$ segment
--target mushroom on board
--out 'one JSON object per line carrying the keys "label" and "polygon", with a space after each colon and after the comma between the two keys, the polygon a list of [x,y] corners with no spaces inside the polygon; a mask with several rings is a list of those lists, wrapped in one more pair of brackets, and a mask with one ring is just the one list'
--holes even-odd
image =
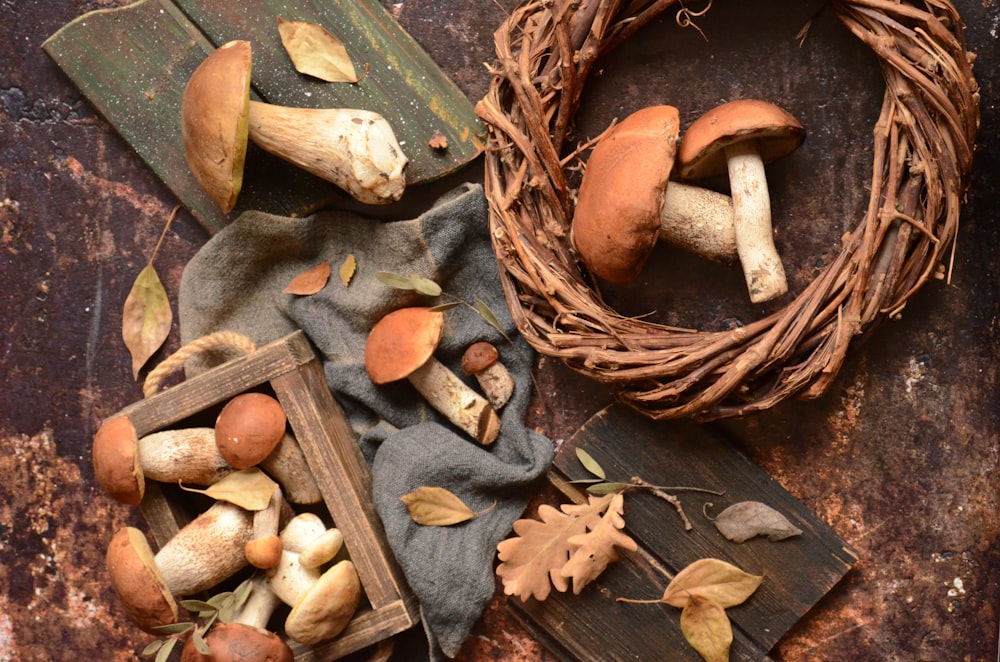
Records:
{"label": "mushroom on board", "polygon": [[[329,561],[339,552],[339,545],[331,548],[325,525],[315,514],[306,512],[292,518],[280,535],[283,548],[281,563],[269,573],[271,588],[277,596],[292,608],[286,619],[284,627],[285,633],[290,639],[303,644],[314,644],[337,636],[350,622],[360,602],[361,584],[353,563],[349,560],[341,560],[325,571],[318,566]],[[317,564],[308,566],[301,559],[309,554]],[[318,549],[323,549],[330,558],[321,558],[314,552]]]}
{"label": "mushroom on board", "polygon": [[358,201],[369,204],[381,204],[397,201],[405,190],[404,170],[408,161],[386,119],[377,113],[359,109],[315,109],[278,106],[250,100],[251,46],[247,40],[233,40],[217,48],[197,68],[186,85],[181,101],[182,135],[187,161],[195,178],[226,214],[233,209],[242,186],[248,138],[266,151],[342,188]]}
{"label": "mushroom on board", "polygon": [[215,622],[203,639],[211,652],[205,656],[197,650],[193,637],[189,637],[182,650],[180,662],[293,662],[294,655],[287,643],[276,634],[267,629],[268,623],[275,609],[281,604],[281,600],[274,594],[265,575],[261,574],[252,577],[249,597],[233,620],[228,622]]}
{"label": "mushroom on board", "polygon": [[572,226],[572,240],[581,258],[591,272],[610,282],[623,283],[634,279],[643,267],[658,239],[705,258],[721,262],[734,261],[736,254],[731,201],[727,195],[669,180],[675,157],[679,132],[679,112],[674,106],[658,105],[641,109],[610,128],[591,152],[579,190]]}
{"label": "mushroom on board", "polygon": [[92,448],[92,460],[97,481],[108,495],[122,503],[136,505],[142,501],[146,479],[173,483],[180,482],[210,486],[235,470],[220,454],[215,443],[215,435],[212,428],[190,428],[160,431],[140,438],[128,416],[116,416],[104,422],[95,435]]}
{"label": "mushroom on board", "polygon": [[106,562],[112,586],[129,620],[144,631],[155,633],[155,627],[176,622],[179,612],[174,596],[187,596],[212,588],[248,565],[243,551],[252,534],[252,517],[249,511],[227,502],[219,501],[185,526],[154,555],[145,535],[135,527],[123,527],[113,535],[106,554]]}
{"label": "mushroom on board", "polygon": [[431,406],[480,443],[486,445],[492,444],[499,434],[500,420],[490,402],[467,386],[462,380],[433,356],[442,335],[444,322],[443,313],[426,307],[411,307],[395,310],[384,317],[371,329],[365,348],[365,368],[372,382],[379,386],[407,378]]}
{"label": "mushroom on board", "polygon": [[785,156],[795,150],[805,138],[805,131],[801,124],[786,111],[773,104],[762,100],[748,99],[729,102],[713,108],[692,123],[685,133],[678,149],[679,177],[692,180],[728,173],[734,216],[736,246],[752,302],[759,303],[773,299],[787,292],[787,281],[781,259],[775,246],[772,228],[770,199],[764,165]]}

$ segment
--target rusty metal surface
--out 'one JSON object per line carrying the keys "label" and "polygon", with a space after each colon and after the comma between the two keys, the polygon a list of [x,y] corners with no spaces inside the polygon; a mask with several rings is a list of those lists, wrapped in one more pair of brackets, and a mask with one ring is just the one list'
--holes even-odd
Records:
{"label": "rusty metal surface", "polygon": [[[64,23],[89,10],[124,5],[124,0],[0,0],[0,338],[0,655],[3,660],[134,660],[149,638],[127,624],[106,581],[103,554],[110,532],[123,523],[142,525],[136,511],[106,500],[94,483],[88,447],[97,421],[140,397],[120,335],[120,307],[176,201],[42,53],[40,43]],[[760,415],[723,424],[750,456],[862,554],[855,570],[771,652],[778,660],[996,660],[1000,594],[1000,432],[997,387],[1000,365],[997,204],[1000,149],[997,124],[1000,6],[996,0],[963,0],[956,3],[965,19],[982,94],[983,126],[950,281],[932,283],[895,319],[859,341],[830,394],[814,402],[792,402]],[[793,258],[792,287],[800,286],[832,251],[867,199],[871,126],[882,92],[877,64],[823,11],[801,47],[793,36],[820,4],[772,1],[721,3],[699,22],[708,40],[690,30],[676,42],[641,35],[615,54],[589,89],[577,137],[594,136],[607,121],[648,103],[674,103],[686,121],[725,97],[754,95],[782,99],[811,131],[802,151],[772,171],[779,246]],[[485,93],[493,30],[502,22],[507,1],[404,0],[385,4],[473,101]],[[673,323],[708,324],[754,312],[738,303],[738,275],[718,276],[719,295],[707,299],[694,285],[702,268],[664,251],[641,293],[626,289],[608,294],[625,313],[650,311]],[[558,441],[610,401],[607,392],[554,362],[541,360],[531,423]],[[509,615],[499,592],[460,655],[462,660],[553,660]],[[207,237],[190,216],[178,215],[155,265],[173,297],[184,265]],[[396,659],[411,659],[412,636],[399,643]],[[177,329],[154,362],[177,348]]]}

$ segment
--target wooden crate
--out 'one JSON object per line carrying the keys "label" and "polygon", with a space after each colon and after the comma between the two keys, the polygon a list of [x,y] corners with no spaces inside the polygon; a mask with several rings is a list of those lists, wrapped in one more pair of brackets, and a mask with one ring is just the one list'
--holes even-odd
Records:
{"label": "wooden crate", "polygon": [[[271,388],[284,408],[289,425],[322,492],[324,504],[333,522],[343,533],[345,547],[357,569],[369,607],[361,608],[349,625],[337,638],[310,647],[289,642],[298,661],[334,660],[410,628],[418,622],[418,607],[395,561],[371,500],[371,477],[356,438],[342,410],[329,391],[321,365],[304,334],[297,331],[246,356],[242,356],[130,406],[117,414],[128,416],[140,436],[173,427],[246,391]],[[196,514],[178,500],[170,498],[165,487],[150,482],[140,507],[157,546],[161,546]]]}

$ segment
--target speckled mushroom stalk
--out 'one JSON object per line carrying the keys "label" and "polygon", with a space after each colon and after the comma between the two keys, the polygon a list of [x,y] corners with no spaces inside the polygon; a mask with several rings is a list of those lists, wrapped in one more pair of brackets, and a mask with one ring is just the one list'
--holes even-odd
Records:
{"label": "speckled mushroom stalk", "polygon": [[500,419],[490,402],[474,391],[450,370],[433,356],[443,332],[444,317],[442,313],[425,307],[411,307],[397,310],[386,315],[371,330],[365,347],[365,362],[366,370],[372,382],[379,385],[407,379],[433,408],[480,443],[486,445],[493,443],[500,432]]}
{"label": "speckled mushroom stalk", "polygon": [[144,631],[153,632],[155,627],[177,621],[178,611],[174,596],[186,596],[214,587],[246,566],[244,548],[252,534],[252,517],[249,511],[229,503],[219,501],[183,528],[154,555],[143,533],[133,527],[123,527],[114,535],[107,551],[106,560],[111,583],[129,619]]}
{"label": "speckled mushroom stalk", "polygon": [[485,341],[480,341],[469,346],[463,354],[461,362],[461,366],[464,373],[475,378],[486,396],[496,410],[500,410],[508,402],[514,391],[515,383],[510,373],[500,360],[499,353],[494,345]]}
{"label": "speckled mushroom stalk", "polygon": [[799,146],[805,137],[805,131],[795,118],[782,109],[768,102],[750,99],[729,102],[712,109],[697,120],[686,131],[678,149],[679,174],[683,179],[695,179],[728,173],[733,204],[736,246],[752,303],[770,301],[788,291],[787,278],[775,244],[771,218],[771,204],[764,164],[785,156]]}
{"label": "speckled mushroom stalk", "polygon": [[[332,560],[339,551],[342,540],[328,535],[326,527],[318,517],[311,513],[303,513],[291,519],[281,534],[283,549],[281,563],[269,573],[271,588],[279,598],[292,607],[284,626],[286,636],[297,642],[310,645],[335,637],[348,625],[357,609],[361,596],[360,580],[351,560],[341,560],[325,571],[319,566]],[[310,559],[308,566],[303,559]]]}

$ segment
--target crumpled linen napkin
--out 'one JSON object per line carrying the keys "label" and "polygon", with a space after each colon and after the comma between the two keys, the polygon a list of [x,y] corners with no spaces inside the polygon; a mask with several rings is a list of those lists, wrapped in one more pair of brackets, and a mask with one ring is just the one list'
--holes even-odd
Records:
{"label": "crumpled linen napkin", "polygon": [[[430,209],[414,219],[387,222],[369,219],[355,213],[332,211],[296,219],[248,211],[209,240],[184,268],[179,295],[179,315],[182,343],[220,330],[239,331],[261,345],[301,328],[318,350],[330,388],[346,412],[372,469],[374,502],[395,555],[420,605],[433,656],[454,656],[494,592],[493,561],[497,543],[509,534],[513,522],[520,516],[552,459],[552,441],[524,426],[531,385],[531,349],[517,334],[504,300],[489,239],[486,202],[480,185],[464,184],[441,197]],[[472,303],[479,298],[497,318],[510,343],[469,306],[461,305],[446,312],[445,334],[435,356],[461,376],[459,361],[464,348],[479,339],[494,342],[516,382],[515,394],[501,412],[502,428],[498,439],[490,448],[481,448],[430,408],[408,382],[379,386],[371,384],[364,367],[364,346],[369,330],[384,314],[408,305],[437,305],[452,298]],[[414,524],[399,497],[420,486],[441,486],[453,491],[475,511],[496,507],[470,521],[454,527],[425,527]],[[446,294],[438,300],[385,285],[374,275],[379,271],[426,276],[441,285]],[[329,284],[318,294],[301,296],[282,293],[292,278],[326,259],[333,269]],[[347,288],[339,280],[337,268],[353,253],[357,268]],[[189,373],[200,369],[189,364]]]}

